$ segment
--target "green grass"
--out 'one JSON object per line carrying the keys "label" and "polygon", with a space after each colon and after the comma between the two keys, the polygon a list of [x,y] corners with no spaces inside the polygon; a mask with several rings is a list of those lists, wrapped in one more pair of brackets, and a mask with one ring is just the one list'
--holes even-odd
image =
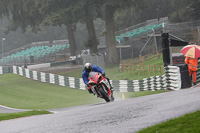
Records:
{"label": "green grass", "polygon": [[[120,72],[119,67],[119,65],[108,65],[110,66],[106,66],[104,70],[105,70],[106,74],[106,76],[110,78],[112,80],[140,80],[146,78],[150,77],[149,76],[147,71],[145,72],[145,76],[143,76],[143,72],[141,71],[139,76],[138,77],[138,72],[136,71],[134,75],[132,70],[130,73],[128,71],[124,72]],[[82,72],[83,68],[79,68],[81,69],[77,69],[73,71],[63,72],[64,73],[59,73],[57,74],[65,76],[70,77],[74,77],[81,78],[82,76]],[[159,58],[154,58],[150,60],[145,61],[144,64],[145,65],[161,65],[163,66],[162,56]],[[160,72],[156,72],[156,75],[160,75]],[[150,75],[151,76],[153,76],[154,75],[152,71]],[[161,75],[165,74],[164,73],[163,71]],[[148,67],[145,67],[145,69],[148,69]],[[130,64],[132,63],[130,60]],[[140,65],[142,64],[137,64]],[[151,69],[153,69],[152,67]],[[158,70],[158,67],[157,68]]]}
{"label": "green grass", "polygon": [[[159,65],[164,66],[162,58],[162,55],[160,58],[156,57],[149,60],[144,61],[144,67],[145,71],[139,71],[139,75],[137,70],[135,70],[135,72],[134,74],[133,67],[134,66],[131,66],[131,70],[129,73],[129,70],[126,70],[120,73],[123,74],[126,78],[127,79],[132,80],[148,78],[149,77],[154,76],[153,67],[153,65],[155,65],[155,69],[158,70],[160,70],[160,67],[156,65]],[[138,64],[135,64],[135,69],[139,69],[137,68],[142,69],[143,69],[142,64],[142,63]],[[156,76],[162,75],[164,74],[164,70],[161,74],[160,73],[159,71],[156,71]],[[130,60],[128,63],[128,61],[124,64],[134,64],[133,61],[135,60]],[[149,71],[148,73],[149,66],[146,65],[151,65],[150,68],[151,69],[150,76],[149,75]],[[139,67],[136,65],[140,65]],[[163,70],[165,69],[161,69]],[[144,75],[145,73],[145,77]]]}
{"label": "green grass", "polygon": [[[0,105],[8,106],[8,107],[24,109],[49,109],[67,107],[75,106],[105,102],[105,101],[90,94],[87,91],[76,89],[45,83],[40,82],[29,79],[22,76],[11,74],[6,74],[4,75],[0,75]],[[5,120],[23,117],[42,114],[47,114],[51,112],[34,110],[33,111],[29,111],[16,113],[0,113],[0,121]],[[123,93],[126,100],[126,98],[130,98],[147,95],[166,92],[167,91],[160,90],[162,91],[151,91],[137,92]],[[122,99],[122,93],[118,92],[114,92],[114,96],[116,100]]]}
{"label": "green grass", "polygon": [[[16,75],[12,74],[6,74],[4,75],[0,75],[0,104],[6,106],[15,108],[28,109],[46,109],[76,106],[95,103],[104,102],[102,99],[97,99],[95,96],[91,95],[86,91],[64,87],[46,83],[42,83],[38,81],[34,81],[21,76]],[[200,127],[199,129],[200,121],[200,111],[198,111],[193,113],[185,115],[179,118],[173,119],[163,123],[144,129],[138,132],[139,133],[183,133],[195,133],[200,132]],[[130,80],[137,79],[141,79],[145,77],[131,74],[125,72],[123,73],[119,73],[119,66],[115,65],[113,66],[107,66],[105,69],[107,75],[110,79],[115,80],[126,79]],[[32,111],[16,113],[12,113],[0,114],[0,121],[10,119],[29,116],[34,115],[50,113],[45,111],[43,112],[37,111]],[[114,92],[115,99],[122,99],[122,94],[124,94],[125,98],[130,98],[148,95],[166,92],[164,89],[159,91],[154,91],[132,92],[124,93]],[[82,69],[80,69],[73,71],[60,74],[62,75],[72,77],[81,77]],[[157,59],[145,62],[145,64],[152,64],[152,62],[157,65],[162,65],[162,61]]]}
{"label": "green grass", "polygon": [[50,114],[52,113],[47,111],[46,111],[32,110],[34,111],[29,111],[14,113],[0,113],[0,121],[12,119],[23,117],[31,116],[35,115]]}
{"label": "green grass", "polygon": [[[115,65],[111,66],[107,66],[104,70],[106,72],[106,76],[110,78],[108,79],[115,80],[131,80],[138,79],[142,79],[145,77],[141,76],[135,75],[131,73],[126,72],[122,72],[120,73],[119,69],[119,65]],[[77,70],[65,72],[63,73],[59,73],[57,74],[65,76],[69,77],[73,77],[80,78],[82,77],[82,70],[84,69],[77,69]]]}
{"label": "green grass", "polygon": [[173,119],[163,123],[159,124],[156,125],[142,130],[137,133],[199,133],[200,131],[200,111],[195,111],[197,112],[190,113],[178,118]]}
{"label": "green grass", "polygon": [[[18,108],[31,109],[46,109],[64,107],[76,106],[80,105],[104,102],[102,99],[97,99],[95,96],[91,95],[86,91],[75,89],[65,87],[61,87],[56,85],[46,83],[42,83],[38,81],[31,80],[21,76],[12,74],[7,74],[3,75],[0,75],[0,104],[6,106]],[[200,111],[198,111],[193,113],[171,120],[140,131],[139,133],[147,133],[145,132],[152,133],[189,133],[187,132],[195,133],[200,132],[200,127],[199,129],[200,121]],[[34,111],[30,111],[15,113],[0,113],[0,121],[17,118],[43,114],[48,114],[51,112],[45,111],[32,110]],[[135,92],[123,93],[125,96],[125,98],[131,98],[141,96],[166,92],[167,91],[162,90],[158,91],[151,91]],[[118,99],[122,99],[122,93],[118,92],[114,92],[115,98]]]}
{"label": "green grass", "polygon": [[[156,62],[154,63],[159,62],[159,64],[163,64],[163,56],[161,55],[157,57],[154,56],[156,55],[149,55],[148,57],[144,58],[145,61],[148,65],[148,61],[151,65],[152,64],[152,60],[156,60],[158,61],[154,61]],[[138,57],[137,58],[129,59],[125,59],[119,61],[122,63],[129,64],[133,64],[143,61]],[[140,64],[142,64],[141,62]],[[155,58],[152,58],[153,57]],[[153,59],[150,59],[151,58]]]}
{"label": "green grass", "polygon": [[[143,76],[143,71],[142,73],[141,71],[139,76],[137,70],[134,75],[133,72],[127,72],[129,71],[124,72],[120,72],[119,67],[120,66],[116,65],[114,66],[107,66],[105,70],[107,76],[112,80],[139,80],[150,77],[150,75],[149,77],[147,71],[145,76]],[[153,76],[153,73],[151,73],[151,76]],[[159,75],[159,73],[156,74]]]}
{"label": "green grass", "polygon": [[157,57],[154,58],[146,61],[145,60],[144,65],[150,65],[148,64],[155,65],[153,64],[158,65],[164,65],[163,62],[163,57],[161,55],[159,58]]}
{"label": "green grass", "polygon": [[[41,82],[32,80],[24,77],[22,76],[11,74],[7,74],[3,75],[0,75],[0,105],[2,105],[14,108],[27,109],[47,109],[58,108],[76,106],[90,104],[96,103],[105,102],[103,99],[97,98],[93,95],[89,94],[88,91],[77,89],[70,88]],[[154,91],[134,92],[124,93],[125,97],[125,98],[129,98],[146,95],[158,93],[167,92],[162,90],[160,91]],[[122,99],[122,93],[117,92],[113,92],[116,99]]]}
{"label": "green grass", "polygon": [[92,95],[90,95],[87,91],[76,89],[50,84],[32,80],[24,77],[22,76],[11,74],[6,74],[4,75],[0,75],[0,105],[4,105],[10,107],[24,109],[48,109],[64,107],[76,106],[81,105],[95,103],[100,102],[103,100],[97,98]]}

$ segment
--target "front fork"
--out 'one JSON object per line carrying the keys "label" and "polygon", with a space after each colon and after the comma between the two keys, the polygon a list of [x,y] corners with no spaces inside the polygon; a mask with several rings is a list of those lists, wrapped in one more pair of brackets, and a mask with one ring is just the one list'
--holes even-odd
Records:
{"label": "front fork", "polygon": [[108,97],[111,97],[111,93],[112,93],[110,89],[106,87],[105,86],[102,82],[101,84],[104,90],[107,94]]}
{"label": "front fork", "polygon": [[110,89],[107,89],[103,83],[100,84],[94,87],[95,93],[98,97],[102,97],[98,90],[98,88],[99,86],[103,88],[104,90],[108,95],[108,97],[111,97],[111,93],[112,93]]}

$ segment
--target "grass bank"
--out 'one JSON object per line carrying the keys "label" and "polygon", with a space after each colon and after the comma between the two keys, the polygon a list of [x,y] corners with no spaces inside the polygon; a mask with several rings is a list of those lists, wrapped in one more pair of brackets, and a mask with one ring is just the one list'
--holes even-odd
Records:
{"label": "grass bank", "polygon": [[[107,67],[103,70],[106,72],[106,76],[110,78],[108,79],[115,80],[139,80],[150,77],[146,74],[146,76],[143,76],[141,72],[140,76],[139,77],[136,71],[136,74],[134,74],[131,72],[132,73],[126,72],[120,72],[119,67],[119,65],[111,65],[109,66],[105,66]],[[71,77],[82,78],[82,70],[84,69],[76,69],[78,70],[64,72],[60,73],[56,73],[59,75],[62,75],[67,77]]]}
{"label": "grass bank", "polygon": [[89,95],[87,91],[80,90],[51,84],[41,82],[32,80],[24,77],[22,76],[11,74],[6,74],[4,75],[0,75],[0,104],[6,106],[14,108],[27,109],[48,109],[66,107],[75,106],[94,103],[100,102],[101,100],[96,98],[91,95]]}
{"label": "grass bank", "polygon": [[0,113],[0,121],[12,119],[18,118],[31,116],[35,115],[50,114],[52,113],[47,111],[46,111],[32,110],[34,111],[29,111],[14,113]]}
{"label": "grass bank", "polygon": [[189,114],[187,114],[178,118],[172,119],[163,123],[159,124],[156,125],[142,130],[136,133],[199,133],[200,131],[200,111],[197,111]]}
{"label": "grass bank", "polygon": [[[104,100],[99,98],[96,98],[96,96],[89,94],[88,91],[77,89],[65,87],[60,86],[41,82],[32,80],[24,77],[22,76],[11,74],[6,74],[4,75],[0,75],[0,105],[2,105],[14,108],[25,109],[49,109],[67,107],[83,105],[97,103],[104,102]],[[154,91],[134,92],[124,93],[125,98],[130,98],[158,93],[167,92],[163,90],[159,90],[161,91]],[[114,92],[114,97],[117,99],[122,99],[122,93],[116,92]]]}
{"label": "grass bank", "polygon": [[[150,77],[148,75],[148,71],[144,72],[146,73],[144,77],[143,75],[143,71],[141,71],[139,76],[138,77],[138,72],[136,71],[134,75],[133,72],[128,73],[130,72],[126,71],[128,72],[120,72],[119,65],[108,65],[110,66],[106,66],[104,70],[105,70],[106,74],[106,76],[110,78],[112,80],[139,80]],[[83,68],[78,69],[73,71],[69,71],[60,73],[57,73],[57,74],[69,77],[74,77],[81,78],[82,76],[82,72]],[[154,58],[150,60],[145,61],[144,64],[145,65],[163,65],[162,56],[159,58]],[[130,60],[125,60],[129,62],[126,64],[133,64],[133,61],[129,59]],[[151,72],[151,76],[153,76],[153,72]],[[158,71],[157,74],[158,75],[160,75]],[[142,65],[140,64],[139,64],[137,65]],[[144,69],[149,69],[147,68],[146,68]],[[164,74],[164,73],[165,72],[161,73]]]}

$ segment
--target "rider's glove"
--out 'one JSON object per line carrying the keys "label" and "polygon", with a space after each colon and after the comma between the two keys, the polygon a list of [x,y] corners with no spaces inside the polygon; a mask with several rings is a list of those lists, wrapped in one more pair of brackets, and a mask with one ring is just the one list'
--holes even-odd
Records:
{"label": "rider's glove", "polygon": [[104,73],[103,71],[102,76],[105,76],[105,72]]}

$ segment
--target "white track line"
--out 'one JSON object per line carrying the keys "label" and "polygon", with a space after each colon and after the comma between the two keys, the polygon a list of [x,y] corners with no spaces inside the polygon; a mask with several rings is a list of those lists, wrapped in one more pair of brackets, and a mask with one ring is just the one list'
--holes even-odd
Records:
{"label": "white track line", "polygon": [[[19,109],[8,107],[1,105],[0,106],[2,108],[9,109],[10,110],[23,111],[30,111],[32,110],[24,109]],[[56,111],[48,111],[51,112],[54,114],[59,113]]]}
{"label": "white track line", "polygon": [[12,108],[1,105],[0,106],[1,107],[6,109],[15,110],[27,110],[25,109],[20,109]]}

